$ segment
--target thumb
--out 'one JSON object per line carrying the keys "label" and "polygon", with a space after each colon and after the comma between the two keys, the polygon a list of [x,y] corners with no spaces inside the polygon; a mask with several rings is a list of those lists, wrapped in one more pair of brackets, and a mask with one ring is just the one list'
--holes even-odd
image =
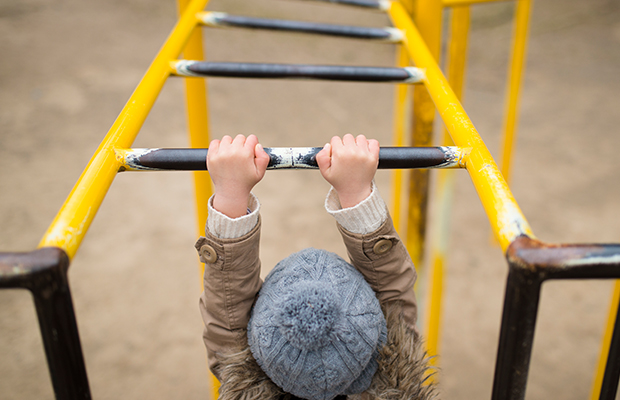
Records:
{"label": "thumb", "polygon": [[270,158],[260,143],[255,145],[255,165],[259,174],[264,175],[265,172],[270,161]]}
{"label": "thumb", "polygon": [[331,146],[328,142],[324,147],[316,156],[316,160],[320,170],[323,173],[328,169],[331,167]]}

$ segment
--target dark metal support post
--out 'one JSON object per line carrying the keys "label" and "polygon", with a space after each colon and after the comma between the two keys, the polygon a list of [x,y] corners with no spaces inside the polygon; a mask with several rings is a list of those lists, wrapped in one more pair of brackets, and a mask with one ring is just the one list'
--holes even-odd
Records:
{"label": "dark metal support post", "polygon": [[492,400],[519,400],[524,398],[535,329],[541,285],[542,281],[536,274],[511,265],[506,288],[495,374],[492,395]]}
{"label": "dark metal support post", "polygon": [[[548,244],[525,236],[521,236],[512,242],[507,251],[506,256],[509,266],[509,273],[506,290],[492,396],[493,400],[522,400],[525,396],[529,365],[533,344],[537,313],[542,282],[546,280],[573,279],[620,279],[620,244]],[[617,317],[600,399],[610,400],[615,398],[620,370],[620,321]]]}
{"label": "dark metal support post", "polygon": [[614,329],[610,346],[605,370],[599,399],[602,400],[612,400],[616,399],[617,390],[620,378],[620,303],[615,322]]}
{"label": "dark metal support post", "polygon": [[0,253],[0,288],[22,288],[30,290],[33,295],[55,396],[59,400],[76,400],[91,399],[87,375],[67,276],[69,261],[68,257],[62,250],[55,248],[42,248],[29,253]]}

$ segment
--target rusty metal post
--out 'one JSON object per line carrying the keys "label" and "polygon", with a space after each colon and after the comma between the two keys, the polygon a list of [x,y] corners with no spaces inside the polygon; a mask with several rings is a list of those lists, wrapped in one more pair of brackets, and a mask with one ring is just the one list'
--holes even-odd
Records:
{"label": "rusty metal post", "polygon": [[614,400],[617,394],[620,377],[620,303],[618,306],[618,312],[616,316],[614,328],[608,355],[599,398],[601,400]]}
{"label": "rusty metal post", "polygon": [[492,400],[509,400],[524,399],[526,386],[535,328],[542,280],[533,272],[514,264],[510,264],[510,269],[507,281],[497,357],[497,363],[494,380],[492,395]]}
{"label": "rusty metal post", "polygon": [[67,275],[69,259],[66,253],[60,249],[49,247],[40,249],[27,253],[0,253],[0,288],[21,288],[30,290],[33,295],[55,396],[59,400],[91,399],[90,391],[79,336]]}
{"label": "rusty metal post", "polygon": [[[533,343],[539,299],[542,282],[548,280],[571,279],[617,279],[620,275],[620,244],[594,244],[590,245],[570,244],[551,245],[523,235],[512,242],[507,251],[506,256],[510,268],[508,277],[492,395],[493,400],[522,400],[525,395],[529,365]],[[617,321],[609,357],[611,361],[606,366],[605,376],[607,381],[604,399],[615,399],[619,371],[618,355],[620,344],[618,321]]]}

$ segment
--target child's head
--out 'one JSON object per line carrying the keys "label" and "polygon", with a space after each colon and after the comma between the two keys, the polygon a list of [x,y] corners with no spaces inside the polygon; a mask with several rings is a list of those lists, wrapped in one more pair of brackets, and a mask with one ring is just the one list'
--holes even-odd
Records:
{"label": "child's head", "polygon": [[289,393],[305,399],[329,400],[338,395],[360,393],[367,389],[377,368],[376,356],[380,347],[386,342],[387,334],[386,323],[375,293],[357,270],[337,255],[321,250],[307,249],[290,256],[280,262],[267,277],[256,301],[248,327],[248,342],[254,356],[261,367],[273,382]]}

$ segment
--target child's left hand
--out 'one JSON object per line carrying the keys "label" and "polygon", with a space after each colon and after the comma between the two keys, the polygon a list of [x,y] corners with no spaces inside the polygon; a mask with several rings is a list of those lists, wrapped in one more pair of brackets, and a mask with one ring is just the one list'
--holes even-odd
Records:
{"label": "child's left hand", "polygon": [[250,193],[252,189],[263,177],[269,162],[270,158],[259,143],[256,135],[251,135],[246,138],[242,135],[238,135],[233,139],[229,136],[225,136],[220,140],[213,140],[210,144],[206,162],[208,170],[214,186],[214,192],[213,207],[220,212],[231,218],[237,218],[247,214]]}
{"label": "child's left hand", "polygon": [[380,147],[378,141],[373,139],[367,140],[363,134],[355,137],[349,133],[342,138],[336,136],[317,154],[316,159],[322,175],[334,188],[338,194],[341,206],[345,208],[353,207],[368,197],[372,189],[372,181],[378,166],[379,152]]}

